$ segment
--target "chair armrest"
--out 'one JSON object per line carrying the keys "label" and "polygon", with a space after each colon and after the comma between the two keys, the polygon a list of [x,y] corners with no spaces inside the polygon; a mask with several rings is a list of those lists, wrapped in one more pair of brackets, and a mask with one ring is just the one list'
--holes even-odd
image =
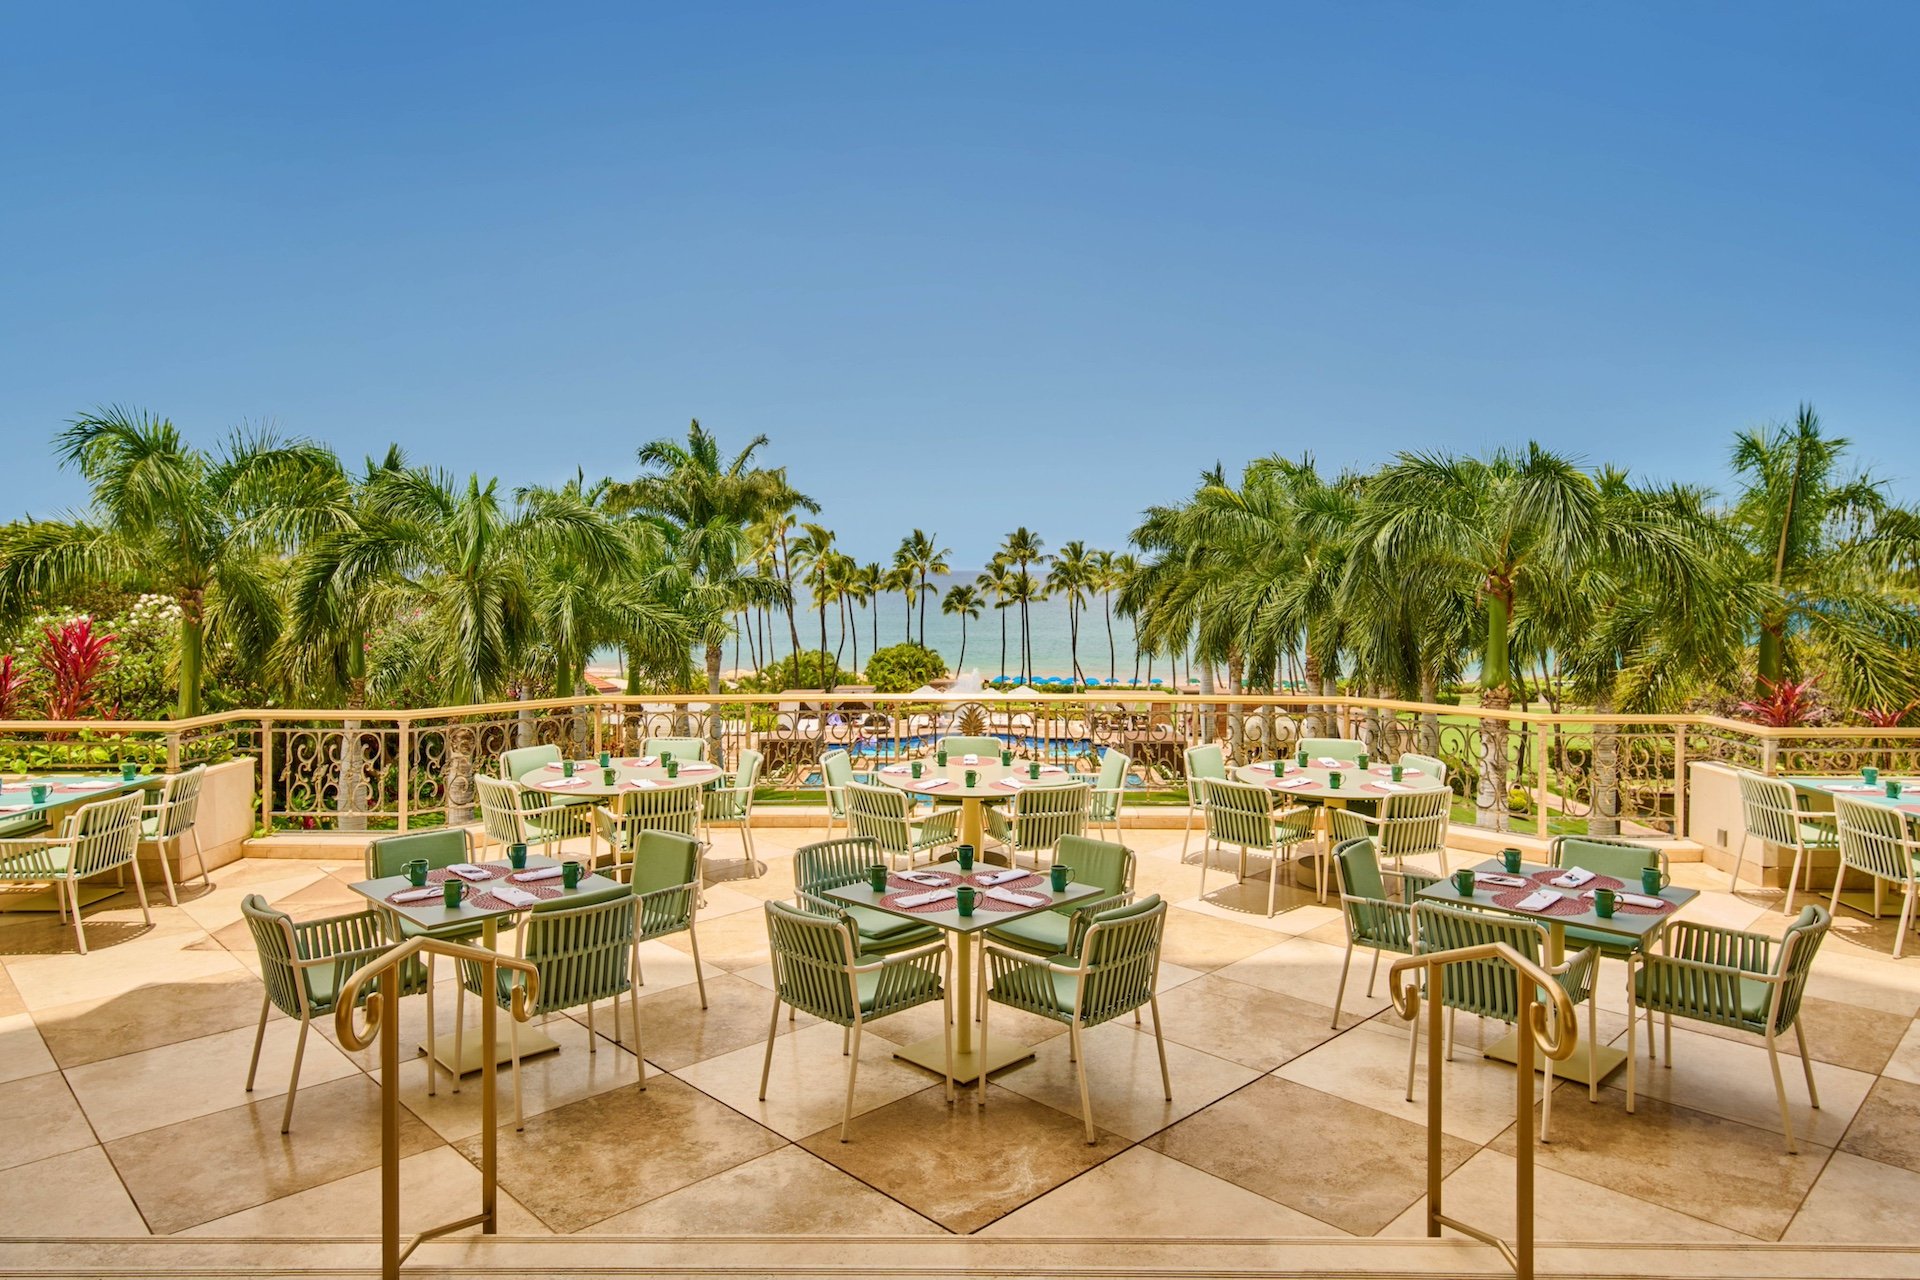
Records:
{"label": "chair armrest", "polygon": [[1666,969],[1777,985],[1785,981],[1785,975],[1768,972],[1757,972],[1730,965],[1681,958],[1663,954],[1645,956],[1641,967],[1651,970]]}
{"label": "chair armrest", "polygon": [[945,941],[940,939],[902,951],[890,953],[868,962],[854,966],[853,971],[857,973],[874,972],[904,964],[913,964],[924,958],[939,957],[944,968],[944,959],[949,954]]}
{"label": "chair armrest", "polygon": [[850,920],[844,904],[803,890],[796,890],[795,899],[796,905],[803,909],[819,915],[836,917],[844,921]]}
{"label": "chair armrest", "polygon": [[45,851],[69,843],[64,836],[50,834],[0,840],[0,873],[16,875],[24,873],[38,877],[53,878],[60,874],[54,867],[51,859],[45,856]]}
{"label": "chair armrest", "polygon": [[960,811],[958,807],[936,811],[919,820],[918,824],[920,835],[923,840],[930,834],[944,834],[957,836]]}

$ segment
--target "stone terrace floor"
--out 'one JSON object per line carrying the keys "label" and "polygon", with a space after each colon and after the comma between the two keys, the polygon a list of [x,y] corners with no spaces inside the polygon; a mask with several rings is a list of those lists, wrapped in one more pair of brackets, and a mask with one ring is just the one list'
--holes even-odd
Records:
{"label": "stone terrace floor", "polygon": [[[1162,1102],[1150,1033],[1124,1023],[1099,1027],[1087,1041],[1100,1142],[1084,1145],[1066,1037],[1057,1026],[996,1009],[995,1030],[1039,1042],[1037,1058],[994,1081],[986,1113],[944,1105],[937,1080],[888,1056],[892,1044],[931,1033],[938,1005],[877,1023],[865,1046],[852,1142],[836,1141],[844,1078],[838,1028],[781,1019],[769,1102],[755,1098],[771,999],[761,900],[791,893],[791,849],[814,832],[767,828],[756,833],[765,871],[743,880],[734,833],[719,834],[700,934],[712,1008],[700,1011],[684,939],[645,944],[642,1016],[651,1087],[635,1089],[633,1058],[602,1032],[594,1055],[584,1020],[553,1018],[561,1053],[526,1063],[527,1127],[516,1135],[503,1074],[502,1230],[507,1233],[938,1235],[945,1232],[1106,1238],[1411,1236],[1421,1234],[1425,1102],[1404,1102],[1405,1032],[1380,993],[1368,999],[1362,953],[1338,1031],[1329,1025],[1344,936],[1335,912],[1288,886],[1281,914],[1264,919],[1264,880],[1198,896],[1199,867],[1179,861],[1177,832],[1135,831],[1140,889],[1172,900],[1161,995],[1175,1099]],[[356,865],[258,859],[223,868],[145,931],[123,898],[89,910],[93,954],[72,955],[70,933],[49,916],[0,915],[0,1235],[193,1233],[241,1236],[365,1234],[378,1230],[378,1093],[369,1058],[311,1039],[291,1137],[277,1131],[296,1027],[275,1014],[253,1096],[242,1090],[262,989],[238,903],[253,892],[303,918],[355,909]],[[1583,1086],[1559,1086],[1552,1143],[1539,1149],[1539,1233],[1543,1240],[1920,1242],[1920,959],[1890,961],[1891,927],[1845,913],[1818,961],[1805,1019],[1824,1108],[1808,1108],[1797,1064],[1786,1064],[1802,1154],[1783,1154],[1766,1057],[1757,1040],[1675,1025],[1676,1068],[1647,1071],[1638,1115],[1626,1115],[1619,1077],[1589,1106]],[[1449,1212],[1511,1232],[1512,1068],[1474,1056],[1475,1030],[1463,1019],[1446,1106]],[[478,1088],[427,1098],[422,1059],[403,1066],[404,1213],[410,1228],[472,1212],[477,1196]],[[1778,894],[1726,894],[1722,873],[1683,864],[1676,879],[1706,891],[1689,918],[1778,933]],[[1601,980],[1601,1036],[1624,1036],[1622,969],[1609,963]],[[402,1006],[409,1053],[423,1026],[422,1000]],[[443,965],[439,1026],[451,1028],[452,990]]]}

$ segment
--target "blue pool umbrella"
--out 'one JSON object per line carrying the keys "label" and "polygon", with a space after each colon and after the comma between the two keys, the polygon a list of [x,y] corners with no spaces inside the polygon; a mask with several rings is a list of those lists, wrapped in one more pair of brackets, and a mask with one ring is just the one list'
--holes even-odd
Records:
{"label": "blue pool umbrella", "polygon": [[1150,685],[1157,686],[1163,685],[1164,681],[1158,678],[1155,678],[1150,681]]}

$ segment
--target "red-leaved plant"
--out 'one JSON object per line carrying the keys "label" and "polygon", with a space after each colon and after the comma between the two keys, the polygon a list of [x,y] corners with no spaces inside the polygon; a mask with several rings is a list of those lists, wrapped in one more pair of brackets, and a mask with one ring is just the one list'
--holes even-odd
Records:
{"label": "red-leaved plant", "polygon": [[94,699],[94,683],[105,668],[115,636],[95,634],[91,619],[83,616],[64,623],[58,629],[45,628],[43,641],[36,656],[38,663],[47,675],[51,686],[47,698],[47,713],[51,720],[79,720],[90,710]]}
{"label": "red-leaved plant", "polygon": [[1903,720],[1919,705],[1920,701],[1913,701],[1898,709],[1872,708],[1856,708],[1856,714],[1867,724],[1871,726],[1886,729],[1898,728]]}
{"label": "red-leaved plant", "polygon": [[1761,699],[1740,702],[1739,709],[1761,724],[1771,727],[1794,727],[1806,723],[1815,710],[1814,689],[1811,681],[1781,680],[1775,683],[1761,677],[1760,682],[1767,694]]}
{"label": "red-leaved plant", "polygon": [[13,654],[0,655],[0,719],[10,718],[14,715],[25,686],[25,676],[16,670]]}

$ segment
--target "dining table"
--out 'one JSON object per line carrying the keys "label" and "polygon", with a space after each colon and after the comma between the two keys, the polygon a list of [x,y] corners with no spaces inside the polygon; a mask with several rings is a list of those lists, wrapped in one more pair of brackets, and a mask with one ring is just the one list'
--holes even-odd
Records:
{"label": "dining table", "polygon": [[[1472,867],[1476,883],[1472,895],[1461,895],[1451,879],[1441,879],[1415,893],[1416,902],[1434,902],[1503,914],[1544,924],[1547,937],[1543,960],[1548,969],[1562,964],[1566,957],[1566,929],[1572,925],[1624,947],[1643,952],[1671,922],[1676,912],[1699,896],[1699,890],[1669,885],[1655,895],[1645,895],[1641,886],[1598,874],[1582,885],[1564,889],[1551,883],[1571,870],[1523,862],[1516,873],[1508,874],[1501,860],[1492,857]],[[1602,1080],[1626,1061],[1624,1049],[1581,1042],[1570,1057],[1557,1063],[1536,1055],[1536,1068],[1586,1084]],[[1659,906],[1641,906],[1620,900],[1612,917],[1598,916],[1591,894],[1595,888],[1608,888],[1659,901]],[[1486,1056],[1517,1063],[1517,1036],[1524,1033],[1514,1030],[1484,1050]],[[1541,910],[1519,905],[1542,889],[1556,896]]]}
{"label": "dining table", "polygon": [[[0,781],[0,839],[33,835],[57,826],[81,806],[131,791],[151,791],[164,784],[164,776],[141,774],[128,778],[118,775],[64,773],[44,775],[14,775]],[[0,910],[50,912],[63,909],[57,895],[50,890],[23,887],[0,892]],[[76,886],[83,907],[123,892],[125,885],[89,881]],[[49,788],[46,798],[37,804],[32,797],[33,786],[45,784]]]}
{"label": "dining table", "polygon": [[[450,867],[428,871],[426,888],[438,892],[420,901],[405,900],[418,890],[405,874],[350,883],[349,888],[385,912],[427,931],[477,922],[481,925],[481,945],[496,950],[500,925],[532,911],[533,903],[517,904],[492,896],[488,886],[506,886],[529,893],[542,902],[574,898],[622,886],[619,881],[583,869],[576,888],[566,888],[562,876],[551,875],[520,881],[517,876],[561,870],[562,861],[530,855],[520,870],[503,861],[459,865],[475,869],[463,876]],[[448,1032],[419,1050],[461,1077],[481,1069],[483,1051],[478,1034],[466,1037],[461,1058],[456,1063],[454,1034]],[[558,1051],[560,1045],[532,1023],[520,1029],[520,1059]],[[495,1063],[509,1063],[513,1057],[507,1030],[503,1025],[496,1031]],[[460,905],[449,908],[444,901],[444,882],[457,878],[465,883]]]}
{"label": "dining table", "polygon": [[[573,761],[573,773],[567,773],[565,763],[557,762],[534,769],[520,779],[524,787],[562,800],[575,799],[581,802],[603,802],[615,814],[625,815],[628,798],[644,791],[702,788],[726,776],[717,765],[702,761],[684,761],[677,764],[677,776],[669,776],[665,765],[658,756],[622,757],[609,755],[605,766],[596,758]],[[589,825],[589,848],[596,864],[599,857],[599,834]],[[613,770],[613,782],[606,782],[607,769]]]}
{"label": "dining table", "polygon": [[[1063,906],[1109,895],[1108,889],[1072,881],[1062,891],[1053,891],[1047,873],[989,866],[977,861],[968,872],[951,860],[904,872],[889,870],[887,891],[878,894],[865,881],[826,891],[826,897],[940,928],[949,938],[954,951],[955,996],[954,1078],[957,1084],[975,1081],[983,1074],[1032,1058],[1034,1047],[1008,1036],[976,1037],[974,983],[985,978],[977,973],[977,937],[989,928]],[[946,1064],[945,1039],[938,1034],[895,1049],[894,1056],[944,1076]],[[933,902],[916,901],[926,894],[971,884],[979,893],[973,915],[961,916],[955,894]],[[940,878],[944,886],[908,877],[915,874]]]}
{"label": "dining table", "polygon": [[[1030,776],[1030,761],[1016,759],[1003,765],[999,756],[950,754],[944,767],[933,754],[919,760],[920,777],[913,776],[914,760],[884,765],[873,774],[879,783],[938,802],[956,802],[961,806],[960,843],[980,850],[983,846],[985,806],[1011,801],[1023,787],[1090,783],[1093,779],[1053,764],[1040,764],[1037,778]],[[975,773],[974,786],[967,786],[967,773]]]}
{"label": "dining table", "polygon": [[[1897,811],[1907,816],[1909,823],[1920,822],[1920,779],[1891,775],[1879,775],[1869,784],[1861,774],[1847,776],[1789,775],[1781,778],[1809,801],[1807,808],[1827,819],[1834,813],[1834,798],[1839,797]],[[1882,882],[1875,880],[1873,889],[1841,889],[1837,900],[1850,908],[1878,918],[1882,908],[1878,893]],[[1900,796],[1888,796],[1885,789],[1888,782],[1900,783]]]}
{"label": "dining table", "polygon": [[[1233,776],[1240,782],[1264,787],[1279,795],[1318,806],[1314,822],[1327,849],[1332,849],[1331,811],[1357,803],[1376,802],[1398,792],[1446,790],[1446,783],[1416,767],[1403,767],[1401,781],[1392,779],[1392,764],[1372,764],[1363,771],[1355,763],[1328,757],[1311,757],[1304,766],[1293,760],[1261,761],[1236,768]],[[1296,872],[1307,883],[1315,883],[1318,873],[1313,864],[1303,861]],[[1336,774],[1340,785],[1333,785]]]}

